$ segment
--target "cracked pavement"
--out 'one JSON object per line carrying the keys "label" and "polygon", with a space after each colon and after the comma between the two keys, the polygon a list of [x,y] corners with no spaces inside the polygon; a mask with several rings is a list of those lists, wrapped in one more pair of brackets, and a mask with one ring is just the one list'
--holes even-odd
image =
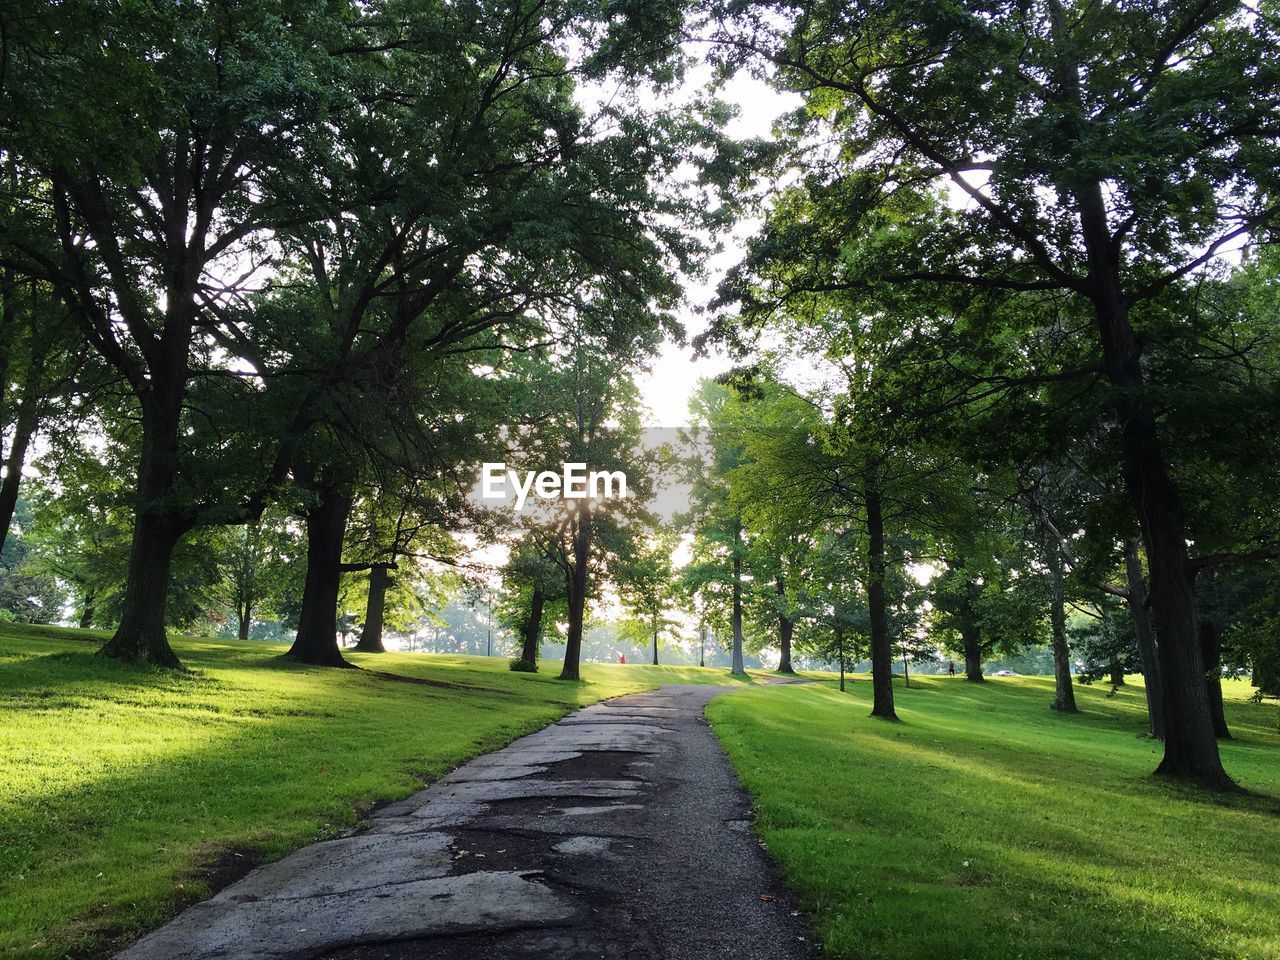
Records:
{"label": "cracked pavement", "polygon": [[249,874],[118,954],[118,960],[433,960],[437,958],[578,958],[786,960],[814,956],[808,924],[793,906],[774,866],[750,830],[750,805],[702,712],[710,699],[734,687],[670,686],[592,705],[498,751],[477,758],[406,800],[378,810],[366,831],[311,845]]}

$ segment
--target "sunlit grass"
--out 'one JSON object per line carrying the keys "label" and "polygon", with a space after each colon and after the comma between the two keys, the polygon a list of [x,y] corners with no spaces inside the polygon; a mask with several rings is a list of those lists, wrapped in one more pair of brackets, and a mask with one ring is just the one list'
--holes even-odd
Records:
{"label": "sunlit grass", "polygon": [[713,701],[708,714],[757,804],[760,832],[812,914],[827,954],[842,958],[1007,960],[1011,958],[1280,958],[1280,801],[1280,711],[1275,703],[1250,703],[1244,682],[1227,683],[1228,719],[1238,739],[1222,746],[1226,766],[1253,795],[1241,798],[1210,798],[1151,778],[1160,746],[1145,737],[1145,698],[1134,682],[1112,695],[1108,684],[1076,689],[1083,714],[1067,717],[1049,710],[1053,682],[1047,678],[1011,678],[970,685],[961,678],[913,677],[911,691],[895,684],[900,725],[869,718],[870,684],[860,676],[843,696],[831,684],[744,691]]}
{"label": "sunlit grass", "polygon": [[[535,675],[512,673],[501,658],[394,654],[350,654],[363,671],[297,667],[275,659],[285,647],[236,641],[177,639],[173,645],[192,672],[186,675],[127,666],[94,655],[100,634],[0,625],[0,956],[34,958],[101,956],[209,890],[209,867],[237,858],[275,858],[314,838],[333,836],[354,825],[374,801],[403,797],[459,763],[553,721],[578,705],[667,683],[733,683],[724,669],[585,664],[580,683],[557,682],[558,663]],[[382,672],[429,682],[415,683],[381,677]]]}

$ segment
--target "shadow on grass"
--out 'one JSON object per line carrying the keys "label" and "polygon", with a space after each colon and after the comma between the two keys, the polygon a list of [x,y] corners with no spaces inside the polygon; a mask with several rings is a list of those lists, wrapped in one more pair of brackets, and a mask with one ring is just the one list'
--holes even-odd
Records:
{"label": "shadow on grass", "polygon": [[[0,760],[0,954],[17,958],[101,957],[238,874],[236,860],[277,857],[313,839],[338,835],[380,799],[400,799],[470,757],[505,744],[556,719],[574,705],[550,702],[533,689],[523,701],[503,691],[480,692],[381,679],[368,672],[278,667],[264,660],[209,678],[104,661],[88,649],[33,653],[42,643],[28,645],[28,655],[0,673],[0,723],[12,736]],[[8,695],[14,688],[37,699]]]}
{"label": "shadow on grass", "polygon": [[[1178,958],[1267,956],[1280,937],[1280,924],[1271,906],[1280,899],[1280,823],[1271,798],[1212,795],[1159,781],[1149,775],[1150,750],[1128,735],[1122,724],[1101,714],[1024,723],[1024,713],[1040,714],[1040,686],[925,698],[907,726],[889,728],[861,715],[869,684],[854,697],[838,697],[825,685],[717,702],[711,718],[756,802],[761,832],[812,910],[826,947],[834,957],[965,957]],[[995,719],[972,710],[974,696],[1004,705]],[[1280,744],[1257,745],[1280,760]],[[1274,772],[1261,787],[1274,788],[1280,779]]]}

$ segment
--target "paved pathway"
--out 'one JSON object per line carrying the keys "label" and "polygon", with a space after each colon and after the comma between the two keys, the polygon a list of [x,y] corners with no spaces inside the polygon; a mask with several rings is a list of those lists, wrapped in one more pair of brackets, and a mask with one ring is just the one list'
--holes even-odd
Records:
{"label": "paved pathway", "polygon": [[750,806],[702,712],[708,700],[732,687],[669,686],[590,706],[499,751],[477,758],[411,798],[377,812],[366,832],[312,845],[250,874],[120,953],[119,960],[411,960],[498,958],[661,960],[796,960],[813,956],[808,926],[793,907],[770,860],[750,832]]}

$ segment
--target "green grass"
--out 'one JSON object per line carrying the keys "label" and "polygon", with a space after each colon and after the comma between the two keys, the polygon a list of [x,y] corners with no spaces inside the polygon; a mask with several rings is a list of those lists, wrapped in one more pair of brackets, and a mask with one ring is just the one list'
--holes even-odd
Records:
{"label": "green grass", "polygon": [[1223,745],[1224,764],[1252,796],[1216,799],[1151,778],[1160,746],[1146,737],[1143,689],[1131,684],[1111,698],[1106,684],[1077,688],[1082,715],[1065,717],[1049,710],[1053,682],[1047,678],[999,679],[978,686],[957,678],[920,678],[907,690],[895,683],[900,724],[870,719],[869,682],[859,678],[843,696],[831,684],[746,690],[712,701],[708,715],[757,805],[759,832],[814,919],[815,929],[829,956],[841,958],[1012,960],[1016,958],[1112,958],[1165,960],[1280,957],[1280,710],[1274,702],[1250,703],[1245,683],[1228,683],[1228,720],[1238,740]]}
{"label": "green grass", "polygon": [[[99,957],[167,917],[183,904],[204,896],[228,865],[278,857],[313,839],[336,835],[356,824],[374,801],[403,797],[461,762],[555,720],[576,706],[666,683],[731,683],[726,670],[586,664],[582,683],[557,682],[558,663],[535,675],[511,673],[503,659],[402,654],[349,655],[363,670],[339,671],[288,665],[273,658],[285,648],[261,643],[179,639],[173,645],[192,672],[186,675],[127,666],[95,656],[98,633],[0,624],[0,956],[18,958]],[[375,675],[375,671],[429,682],[404,682]]]}

